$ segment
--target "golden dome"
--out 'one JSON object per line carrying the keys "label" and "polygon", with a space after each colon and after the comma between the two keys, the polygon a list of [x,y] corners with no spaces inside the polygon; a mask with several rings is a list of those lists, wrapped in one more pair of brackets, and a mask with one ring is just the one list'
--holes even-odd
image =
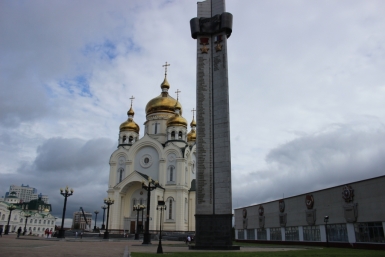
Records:
{"label": "golden dome", "polygon": [[191,123],[190,122],[190,127],[196,127],[196,122],[194,116],[193,119]]}
{"label": "golden dome", "polygon": [[180,103],[175,99],[173,97],[169,96],[167,92],[163,92],[162,94],[157,97],[154,98],[147,103],[146,108],[146,115],[153,114],[151,113],[161,112],[174,113],[175,107],[176,106],[180,108],[181,110],[180,112],[182,113],[182,107]]}
{"label": "golden dome", "polygon": [[162,81],[161,87],[162,89],[165,88],[169,89],[170,87],[170,86],[169,82],[168,82],[166,77],[165,76],[163,83]]}
{"label": "golden dome", "polygon": [[120,126],[120,132],[125,131],[133,131],[137,133],[139,133],[140,129],[138,125],[134,122],[132,118],[129,118],[127,121],[123,122]]}
{"label": "golden dome", "polygon": [[175,116],[170,117],[167,121],[167,125],[168,127],[171,126],[185,126],[183,127],[187,128],[187,120],[178,114],[173,115]]}
{"label": "golden dome", "polygon": [[132,104],[128,112],[127,113],[128,116],[134,116],[135,113],[132,108]]}
{"label": "golden dome", "polygon": [[196,131],[197,130],[193,129],[187,134],[187,142],[196,141]]}

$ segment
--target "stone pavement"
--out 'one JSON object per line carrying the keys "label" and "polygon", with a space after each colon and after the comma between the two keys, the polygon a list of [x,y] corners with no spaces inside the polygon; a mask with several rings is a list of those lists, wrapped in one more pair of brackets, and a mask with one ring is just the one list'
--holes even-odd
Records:
{"label": "stone pavement", "polygon": [[[158,244],[158,241],[152,241],[152,245],[142,245],[140,240],[114,239],[106,240],[95,238],[71,238],[61,239],[53,238],[49,239],[26,236],[22,236],[17,240],[15,234],[0,236],[0,256],[11,257],[45,257],[49,256],[62,257],[111,257],[129,257],[131,252],[141,252],[156,253]],[[189,250],[187,246],[184,242],[176,241],[162,241],[163,253],[174,252],[203,252],[199,250]],[[240,251],[245,252],[272,251],[279,251],[298,250],[298,248],[284,248],[276,247],[272,248],[260,247],[241,247]]]}

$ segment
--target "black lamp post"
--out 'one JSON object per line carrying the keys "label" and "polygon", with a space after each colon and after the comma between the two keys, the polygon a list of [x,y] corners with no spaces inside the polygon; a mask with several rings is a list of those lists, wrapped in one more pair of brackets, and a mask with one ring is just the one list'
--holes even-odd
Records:
{"label": "black lamp post", "polygon": [[109,239],[108,225],[109,221],[109,213],[110,205],[114,204],[114,200],[110,198],[106,198],[105,200],[104,198],[104,202],[107,206],[107,214],[106,231],[105,230],[104,235],[103,239]]}
{"label": "black lamp post", "polygon": [[141,223],[142,221],[141,226],[141,232],[139,233],[143,233],[144,222],[143,221],[143,214],[145,207],[143,210],[142,208],[141,214],[142,212]]}
{"label": "black lamp post", "polygon": [[159,187],[159,185],[158,181],[155,181],[150,178],[152,177],[148,177],[148,184],[147,186],[143,180],[142,183],[142,188],[146,190],[147,192],[147,214],[146,218],[145,231],[142,244],[151,244],[151,236],[149,232],[149,223],[150,205],[150,201],[151,191]]}
{"label": "black lamp post", "polygon": [[74,191],[73,189],[69,189],[67,185],[65,189],[60,188],[60,194],[64,196],[65,199],[64,202],[62,217],[62,221],[60,230],[59,231],[58,238],[65,238],[64,222],[66,209],[67,199],[68,197],[72,195]]}
{"label": "black lamp post", "polygon": [[139,205],[134,205],[133,208],[134,211],[137,211],[137,221],[135,235],[135,240],[138,240],[139,238],[139,212],[144,210],[146,207],[143,205],[141,205],[137,204]]}
{"label": "black lamp post", "polygon": [[99,212],[100,211],[95,210],[94,212],[96,216],[95,217],[95,222],[94,231],[96,231],[96,228],[97,216]]}
{"label": "black lamp post", "polygon": [[103,210],[103,221],[101,229],[104,230],[105,228],[105,223],[104,225],[105,217],[105,211],[107,208],[108,207],[104,205],[101,207]]}
{"label": "black lamp post", "polygon": [[158,201],[157,211],[158,210],[160,210],[160,216],[159,233],[159,242],[157,250],[158,255],[159,254],[163,254],[162,243],[161,241],[162,237],[161,233],[162,229],[161,224],[162,226],[162,213],[165,209],[166,211],[166,206],[164,201]]}
{"label": "black lamp post", "polygon": [[325,216],[324,219],[325,224],[326,236],[327,247],[329,247],[328,238],[328,232],[327,225],[329,217],[330,216]]}
{"label": "black lamp post", "polygon": [[11,205],[6,208],[10,211],[9,213],[8,220],[4,235],[8,235],[10,228],[9,230],[10,226],[9,225],[12,211],[16,209],[16,206],[12,205]]}
{"label": "black lamp post", "polygon": [[26,226],[28,218],[32,216],[29,214],[25,214],[24,217],[26,218],[25,223],[25,225],[23,235],[25,235],[27,231]]}

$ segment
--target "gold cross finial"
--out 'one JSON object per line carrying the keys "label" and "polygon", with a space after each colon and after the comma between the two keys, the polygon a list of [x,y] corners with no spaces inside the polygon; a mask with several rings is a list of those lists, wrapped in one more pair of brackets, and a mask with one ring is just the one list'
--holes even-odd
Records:
{"label": "gold cross finial", "polygon": [[182,92],[178,89],[177,90],[175,93],[177,94],[177,99],[178,101],[179,93],[180,93]]}
{"label": "gold cross finial", "polygon": [[131,108],[132,106],[133,100],[135,99],[133,95],[131,98],[129,98],[131,101]]}
{"label": "gold cross finial", "polygon": [[167,75],[167,67],[171,65],[166,62],[164,66],[163,64],[162,67],[165,67],[165,78]]}
{"label": "gold cross finial", "polygon": [[192,110],[193,114],[193,119],[195,116],[195,112],[197,111],[193,108]]}

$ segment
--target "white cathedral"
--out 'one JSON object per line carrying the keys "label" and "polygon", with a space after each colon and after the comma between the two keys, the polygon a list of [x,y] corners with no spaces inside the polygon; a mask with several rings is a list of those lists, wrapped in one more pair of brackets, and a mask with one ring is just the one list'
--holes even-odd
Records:
{"label": "white cathedral", "polygon": [[[110,206],[109,229],[117,229],[124,230],[129,233],[135,233],[137,226],[137,211],[133,210],[134,205],[140,204],[147,207],[147,191],[141,187],[143,180],[147,185],[149,178],[159,182],[160,186],[151,192],[150,203],[150,216],[149,230],[158,230],[160,222],[160,214],[157,210],[158,201],[165,201],[166,209],[163,214],[162,230],[169,231],[195,231],[195,202],[196,194],[195,190],[196,168],[196,147],[195,143],[196,137],[196,123],[194,117],[190,125],[192,130],[188,132],[186,119],[182,117],[182,107],[178,100],[170,96],[168,92],[170,87],[166,76],[161,86],[161,94],[148,102],[146,106],[146,121],[144,125],[144,136],[139,138],[140,127],[134,121],[134,113],[131,101],[131,106],[128,112],[128,119],[120,125],[118,149],[113,152],[109,162],[110,166],[108,196],[116,202]],[[145,223],[147,210],[139,213],[139,226]]]}

